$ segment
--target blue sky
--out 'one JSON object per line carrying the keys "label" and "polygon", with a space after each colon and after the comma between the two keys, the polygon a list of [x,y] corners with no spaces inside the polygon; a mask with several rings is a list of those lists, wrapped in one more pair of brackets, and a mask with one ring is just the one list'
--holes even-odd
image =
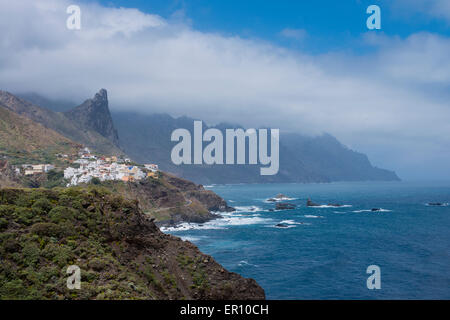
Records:
{"label": "blue sky", "polygon": [[[366,153],[374,165],[394,170],[404,179],[450,179],[450,43],[450,0],[408,0],[246,1],[224,0],[220,1],[132,0],[95,1],[85,0],[0,0],[0,41],[0,88],[13,92],[36,92],[50,98],[81,102],[102,88],[107,88],[111,109],[153,113],[164,112],[174,116],[186,115],[213,124],[221,122],[238,123],[250,128],[263,126],[312,135],[330,133],[352,149]],[[366,28],[367,6],[377,4],[381,9],[381,31],[370,31]],[[79,3],[81,10],[81,30],[71,30],[66,27],[67,7]]]}
{"label": "blue sky", "polygon": [[[358,52],[372,49],[362,44],[359,37],[368,31],[366,25],[367,15],[366,10],[369,5],[375,4],[380,6],[382,14],[382,31],[369,31],[405,38],[412,34],[424,31],[446,35],[450,35],[450,24],[444,19],[431,17],[421,12],[426,4],[416,4],[414,0],[408,1],[388,0],[384,1],[366,0],[305,0],[301,1],[283,0],[244,0],[143,0],[125,0],[103,1],[99,2],[106,6],[137,8],[145,12],[157,14],[167,19],[183,16],[191,22],[193,28],[200,31],[222,33],[226,35],[237,35],[244,38],[252,38],[263,39],[287,47],[320,54],[332,50],[351,50]],[[307,35],[302,41],[281,36],[281,31],[286,28],[306,31]]]}

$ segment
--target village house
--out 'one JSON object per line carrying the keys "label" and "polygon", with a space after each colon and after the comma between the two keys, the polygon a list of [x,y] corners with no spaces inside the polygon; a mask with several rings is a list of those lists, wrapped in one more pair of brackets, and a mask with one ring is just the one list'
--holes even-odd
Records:
{"label": "village house", "polygon": [[148,170],[153,171],[151,172],[155,172],[159,170],[158,167],[158,165],[156,164],[144,164],[144,167]]}
{"label": "village house", "polygon": [[119,164],[115,162],[109,163],[103,160],[87,161],[83,159],[80,159],[75,162],[81,165],[79,168],[70,167],[64,170],[64,178],[70,180],[69,185],[73,186],[82,183],[89,183],[93,178],[97,178],[101,181],[114,180],[121,180],[125,182],[141,180],[148,176],[138,166],[131,166],[123,164]]}
{"label": "village house", "polygon": [[26,175],[33,175],[42,173],[46,173],[52,170],[56,167],[50,164],[39,164],[37,165],[24,165],[22,166],[25,172],[23,173]]}
{"label": "village house", "polygon": [[149,174],[145,171],[150,171],[150,173],[156,172],[158,168],[157,164],[146,165],[144,170],[137,166],[126,164],[132,161],[129,159],[122,159],[115,156],[97,158],[97,157],[91,155],[90,151],[87,147],[79,151],[79,158],[73,162],[79,165],[79,168],[69,167],[64,170],[64,178],[70,181],[67,186],[74,186],[83,183],[89,183],[93,178],[97,178],[101,181],[116,180],[120,180],[126,182],[137,181],[146,178]]}

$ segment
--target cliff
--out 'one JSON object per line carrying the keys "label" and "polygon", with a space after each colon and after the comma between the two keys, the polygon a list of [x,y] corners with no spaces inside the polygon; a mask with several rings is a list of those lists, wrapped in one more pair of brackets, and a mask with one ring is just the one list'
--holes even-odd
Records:
{"label": "cliff", "polygon": [[[225,270],[211,257],[201,253],[193,244],[163,233],[141,212],[136,202],[115,195],[102,188],[71,188],[67,189],[44,190],[0,189],[0,254],[2,262],[0,266],[0,299],[265,299],[264,290],[252,279],[247,279]],[[81,270],[81,290],[69,290],[66,286],[67,277],[66,270],[69,265],[77,265]]]}
{"label": "cliff", "polygon": [[93,99],[89,99],[79,106],[64,113],[66,117],[77,123],[83,127],[97,132],[117,146],[119,145],[119,139],[117,131],[114,126],[109,109],[107,93],[106,89],[102,89],[97,93],[96,93]]}
{"label": "cliff", "polygon": [[234,208],[227,205],[226,201],[211,191],[205,190],[202,186],[166,173],[160,172],[157,178],[149,178],[139,181],[126,183],[118,181],[112,181],[102,182],[100,185],[115,193],[118,193],[131,200],[136,200],[140,209],[150,218],[154,218],[158,225],[175,224],[182,222],[190,222],[201,223],[220,217],[213,213],[219,211],[234,211]]}

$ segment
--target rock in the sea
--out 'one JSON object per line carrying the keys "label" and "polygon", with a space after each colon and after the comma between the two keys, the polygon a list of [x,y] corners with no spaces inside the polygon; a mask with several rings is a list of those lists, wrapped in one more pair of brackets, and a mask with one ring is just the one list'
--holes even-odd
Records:
{"label": "rock in the sea", "polygon": [[372,208],[371,210],[372,212],[381,211],[381,208]]}
{"label": "rock in the sea", "polygon": [[296,206],[292,204],[286,203],[277,203],[275,209],[278,210],[292,210],[296,208]]}
{"label": "rock in the sea", "polygon": [[429,206],[444,206],[444,204],[439,202],[432,202],[427,204]]}
{"label": "rock in the sea", "polygon": [[266,201],[274,202],[284,200],[288,198],[286,195],[279,193],[281,194],[277,194],[274,198],[270,198]]}
{"label": "rock in the sea", "polygon": [[328,206],[335,207],[340,207],[344,206],[340,204],[335,204],[331,203],[333,204],[328,204]]}
{"label": "rock in the sea", "polygon": [[286,224],[278,223],[280,224],[276,224],[276,227],[282,228],[286,228],[290,227]]}
{"label": "rock in the sea", "polygon": [[[322,205],[320,204],[319,204],[312,202],[310,198],[308,198],[307,202],[307,206],[310,207],[317,207]],[[340,207],[344,206],[342,204],[334,203],[331,203],[327,204],[327,206],[334,207]]]}
{"label": "rock in the sea", "polygon": [[320,206],[319,204],[312,202],[310,198],[308,198],[307,201],[307,206],[310,207],[316,207]]}

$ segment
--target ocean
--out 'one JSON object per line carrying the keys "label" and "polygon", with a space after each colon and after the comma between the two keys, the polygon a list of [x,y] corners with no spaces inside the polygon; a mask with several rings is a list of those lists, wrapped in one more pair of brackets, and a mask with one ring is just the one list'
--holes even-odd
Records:
{"label": "ocean", "polygon": [[[230,213],[221,213],[222,218],[202,224],[184,224],[177,228],[163,228],[164,232],[178,236],[197,245],[201,251],[212,256],[219,263],[229,270],[254,279],[264,288],[268,299],[450,299],[450,195],[450,182],[351,182],[345,183],[305,184],[259,184],[215,185],[205,187],[219,194],[238,211]],[[367,286],[367,268],[372,264],[380,267],[381,288],[369,290]],[[290,198],[282,202],[296,205],[295,210],[273,211],[275,204],[266,200],[281,193]],[[318,204],[339,203],[344,207],[306,207],[307,197]],[[444,206],[428,206],[428,202],[442,202]],[[381,211],[371,211],[374,207]],[[281,223],[284,227],[276,227]]]}

